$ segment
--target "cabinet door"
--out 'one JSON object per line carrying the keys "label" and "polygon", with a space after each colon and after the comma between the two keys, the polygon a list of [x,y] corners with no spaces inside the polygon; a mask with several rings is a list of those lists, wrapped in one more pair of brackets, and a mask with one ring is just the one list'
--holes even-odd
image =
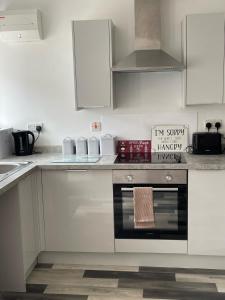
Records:
{"label": "cabinet door", "polygon": [[45,222],[45,231],[46,251],[95,252],[114,252],[114,237],[113,214],[112,171],[97,171],[74,170],[65,170],[61,171],[43,171],[42,175],[43,181],[44,214]]}
{"label": "cabinet door", "polygon": [[39,229],[39,214],[38,210],[39,204],[38,205],[37,177],[37,173],[35,172],[24,179],[19,183],[18,187],[19,197],[20,213],[21,227],[22,239],[23,255],[24,271],[25,276],[35,261],[38,255],[40,250],[39,237],[40,232]]}
{"label": "cabinet door", "polygon": [[204,14],[200,15],[188,15],[186,21],[186,61],[187,65],[186,78],[186,105],[222,103],[223,102],[224,80],[224,14]]}
{"label": "cabinet door", "polygon": [[83,108],[110,107],[112,100],[112,79],[111,68],[112,64],[111,35],[111,21],[107,20],[98,20],[94,21],[73,21],[74,48],[75,76],[76,100],[76,105],[78,109]]}
{"label": "cabinet door", "polygon": [[194,255],[206,255],[225,256],[225,178],[225,171],[220,170],[212,171],[208,170],[202,171],[189,171],[189,192],[188,199],[189,203],[188,214],[188,253]]}

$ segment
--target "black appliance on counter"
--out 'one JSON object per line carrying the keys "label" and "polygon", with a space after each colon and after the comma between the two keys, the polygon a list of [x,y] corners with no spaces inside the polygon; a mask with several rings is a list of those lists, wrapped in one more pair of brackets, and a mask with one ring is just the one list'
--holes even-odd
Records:
{"label": "black appliance on counter", "polygon": [[193,134],[192,141],[193,154],[207,155],[216,154],[222,154],[222,136],[220,133],[204,132],[198,132]]}
{"label": "black appliance on counter", "polygon": [[18,131],[17,132],[13,132],[12,134],[14,138],[15,148],[15,153],[17,156],[21,156],[32,155],[35,141],[35,137],[32,131]]}

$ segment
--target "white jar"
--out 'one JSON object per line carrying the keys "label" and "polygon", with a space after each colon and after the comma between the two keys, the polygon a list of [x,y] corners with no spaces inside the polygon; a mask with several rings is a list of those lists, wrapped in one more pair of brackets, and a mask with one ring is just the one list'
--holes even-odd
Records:
{"label": "white jar", "polygon": [[75,154],[74,153],[74,140],[72,138],[68,137],[63,140],[62,151],[64,156],[69,155]]}
{"label": "white jar", "polygon": [[101,155],[115,155],[116,151],[116,138],[109,134],[105,134],[107,135],[102,136],[100,140],[100,151]]}
{"label": "white jar", "polygon": [[92,137],[88,139],[88,155],[91,156],[98,156],[100,152],[99,145],[99,141],[96,137]]}
{"label": "white jar", "polygon": [[87,155],[87,139],[85,137],[81,137],[77,139],[76,144],[76,155],[79,156],[83,156]]}

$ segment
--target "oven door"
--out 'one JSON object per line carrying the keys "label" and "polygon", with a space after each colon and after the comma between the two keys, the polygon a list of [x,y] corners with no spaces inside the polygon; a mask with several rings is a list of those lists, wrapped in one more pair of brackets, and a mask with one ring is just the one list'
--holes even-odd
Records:
{"label": "oven door", "polygon": [[[172,185],[160,184],[161,185],[153,184],[114,184],[113,188],[114,192],[114,209],[115,239],[153,239],[176,240],[187,240],[187,184]],[[154,227],[146,229],[135,228],[134,211],[134,204],[133,189],[136,187],[153,187],[153,203],[154,223]]]}

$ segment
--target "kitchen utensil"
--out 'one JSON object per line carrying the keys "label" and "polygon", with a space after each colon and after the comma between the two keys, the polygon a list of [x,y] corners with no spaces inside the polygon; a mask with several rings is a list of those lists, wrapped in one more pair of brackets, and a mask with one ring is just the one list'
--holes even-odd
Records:
{"label": "kitchen utensil", "polygon": [[96,137],[92,137],[88,139],[88,155],[91,156],[95,156],[99,155],[100,151],[99,145],[99,141]]}
{"label": "kitchen utensil", "polygon": [[101,155],[115,155],[116,151],[115,142],[115,137],[109,134],[105,134],[107,135],[102,136],[100,140],[100,151]]}
{"label": "kitchen utensil", "polygon": [[87,155],[87,139],[85,137],[81,137],[77,139],[76,144],[76,155],[78,156],[82,156]]}
{"label": "kitchen utensil", "polygon": [[74,154],[74,140],[69,137],[65,138],[63,141],[63,145],[62,149],[64,157],[66,155],[70,155]]}

